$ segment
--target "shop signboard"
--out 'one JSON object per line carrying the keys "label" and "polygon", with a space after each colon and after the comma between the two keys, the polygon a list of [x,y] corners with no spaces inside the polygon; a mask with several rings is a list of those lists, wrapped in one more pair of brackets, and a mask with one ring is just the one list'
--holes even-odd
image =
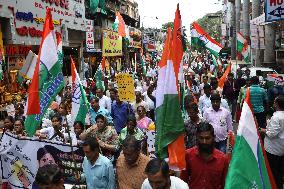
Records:
{"label": "shop signboard", "polygon": [[50,8],[52,11],[52,15],[54,22],[55,32],[62,33],[63,41],[66,40],[67,35],[66,33],[68,28],[81,31],[86,31],[86,26],[85,11],[84,0],[62,0],[58,1],[50,0],[20,0],[22,1],[17,1],[13,10],[14,17],[10,21],[12,26],[12,36],[13,44],[39,45],[41,40],[42,33],[46,11],[46,8]]}
{"label": "shop signboard", "polygon": [[103,56],[107,57],[112,56],[122,56],[122,37],[116,32],[115,32],[108,30],[103,30],[103,38],[102,36],[103,45],[102,52]]}
{"label": "shop signboard", "polygon": [[85,23],[87,23],[86,26],[87,24],[86,37],[86,51],[89,52],[95,52],[95,47],[94,43],[95,45],[94,38],[94,24],[93,20],[89,20]]}
{"label": "shop signboard", "polygon": [[266,0],[265,3],[265,18],[266,22],[268,22],[284,20],[284,0]]}

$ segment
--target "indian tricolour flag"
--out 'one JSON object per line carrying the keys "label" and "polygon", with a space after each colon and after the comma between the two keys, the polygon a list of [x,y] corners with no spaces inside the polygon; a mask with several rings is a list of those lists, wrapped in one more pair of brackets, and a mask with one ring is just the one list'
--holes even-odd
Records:
{"label": "indian tricolour flag", "polygon": [[191,35],[191,39],[192,45],[194,45],[204,47],[210,51],[214,56],[218,58],[219,57],[219,53],[223,47],[222,46],[221,44],[220,44],[207,34],[201,27],[197,22],[193,22],[192,26]]}
{"label": "indian tricolour flag", "polygon": [[244,59],[245,62],[248,63],[250,62],[250,45],[249,47],[248,42],[240,32],[238,32],[237,35],[237,51],[243,55]]}
{"label": "indian tricolour flag", "polygon": [[[178,34],[178,29],[180,29],[178,22],[180,18],[179,7],[176,12],[176,16],[174,29],[173,36],[172,35],[171,29],[168,29],[167,36],[161,60],[159,63],[159,66],[156,97],[156,124],[157,128],[156,143],[156,150],[158,157],[163,158],[168,158],[170,167],[176,169],[184,169],[186,165],[185,162],[184,130],[184,126],[182,116],[180,105],[178,90],[178,77],[180,62],[182,60],[182,56],[183,52],[176,52],[177,49],[183,50],[182,46],[176,46],[183,44],[179,41],[174,40],[183,40]],[[182,55],[178,57],[177,55]]]}
{"label": "indian tricolour flag", "polygon": [[25,128],[29,136],[33,136],[36,130],[39,126],[44,115],[47,109],[56,96],[61,90],[63,88],[64,84],[62,69],[62,64],[63,59],[59,58],[59,54],[57,40],[55,34],[51,12],[51,9],[46,9],[46,17],[44,25],[43,32],[38,58],[32,79],[31,85],[30,85],[28,93],[29,93],[27,103],[27,118],[25,121]]}
{"label": "indian tricolour flag", "polygon": [[225,189],[241,189],[245,188],[258,189],[272,189],[276,188],[273,178],[264,153],[264,149],[262,146],[258,132],[257,125],[255,121],[253,112],[250,100],[250,90],[248,87],[246,94],[246,98],[243,105],[237,133],[237,137],[235,143],[232,156],[226,180]]}
{"label": "indian tricolour flag", "polygon": [[71,66],[72,84],[72,107],[71,112],[73,120],[72,119],[73,122],[78,121],[82,122],[84,125],[85,123],[86,114],[88,113],[89,105],[86,95],[85,91],[80,80],[79,74],[78,74],[76,69],[75,64],[72,58],[71,59]]}

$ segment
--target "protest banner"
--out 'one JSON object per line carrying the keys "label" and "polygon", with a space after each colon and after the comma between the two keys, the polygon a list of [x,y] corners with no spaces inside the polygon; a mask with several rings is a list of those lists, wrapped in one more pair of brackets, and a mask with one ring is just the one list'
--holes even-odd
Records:
{"label": "protest banner", "polygon": [[102,56],[106,57],[113,56],[122,56],[122,37],[118,35],[118,33],[112,31],[104,30],[103,31],[103,45]]}
{"label": "protest banner", "polygon": [[31,189],[33,186],[38,169],[38,168],[51,163],[57,164],[60,168],[65,178],[65,183],[70,184],[77,184],[75,177],[75,172],[81,174],[82,170],[82,165],[84,157],[84,153],[83,150],[75,146],[73,147],[74,151],[74,155],[72,156],[71,147],[68,145],[46,141],[39,140],[35,138],[19,138],[16,136],[6,132],[3,136],[1,141],[0,148],[0,154],[2,178],[2,182],[8,182],[12,188],[25,188]]}
{"label": "protest banner", "polygon": [[127,73],[121,73],[123,74],[118,74],[116,77],[116,81],[118,86],[118,90],[119,98],[121,101],[126,101],[131,102],[135,101],[134,83],[134,81],[131,75]]}

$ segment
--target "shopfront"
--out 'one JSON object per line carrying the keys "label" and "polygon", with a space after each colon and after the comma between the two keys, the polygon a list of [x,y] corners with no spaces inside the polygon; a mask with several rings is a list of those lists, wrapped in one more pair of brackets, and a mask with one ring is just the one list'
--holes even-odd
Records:
{"label": "shopfront", "polygon": [[70,75],[70,55],[75,58],[78,67],[80,67],[81,58],[83,50],[82,48],[85,37],[86,26],[85,11],[85,4],[84,0],[62,0],[58,1],[50,0],[8,0],[0,3],[0,30],[3,35],[2,36],[3,46],[0,48],[3,50],[5,59],[5,67],[3,71],[5,72],[5,82],[11,82],[11,73],[13,74],[20,70],[25,62],[26,56],[30,50],[37,54],[39,50],[39,46],[41,41],[44,22],[46,12],[46,8],[50,8],[52,11],[54,29],[57,35],[59,34],[62,36],[64,60],[64,75]]}

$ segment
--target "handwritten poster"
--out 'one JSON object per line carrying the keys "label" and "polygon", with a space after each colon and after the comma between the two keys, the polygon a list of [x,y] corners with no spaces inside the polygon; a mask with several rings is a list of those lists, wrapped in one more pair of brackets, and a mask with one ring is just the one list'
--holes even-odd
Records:
{"label": "handwritten poster", "polygon": [[118,74],[116,77],[116,81],[118,86],[118,90],[119,98],[121,101],[127,101],[131,102],[135,101],[134,83],[134,81],[131,75],[127,73],[121,73],[123,74]]}
{"label": "handwritten poster", "polygon": [[103,55],[101,55],[107,57],[112,56],[122,56],[122,37],[118,35],[118,33],[112,31],[104,30],[103,31],[103,49],[102,51]]}
{"label": "handwritten poster", "polygon": [[39,167],[41,167],[48,163],[53,163],[58,165],[63,173],[65,178],[65,183],[70,184],[75,184],[74,172],[78,172],[80,174],[82,171],[82,164],[84,156],[84,153],[82,149],[74,146],[74,157],[71,151],[71,147],[67,145],[56,143],[48,141],[41,141],[37,139],[31,138],[22,138],[20,139],[13,135],[9,133],[5,133],[2,138],[0,145],[0,155],[1,165],[2,181],[7,182],[15,188],[21,188],[30,189],[33,187],[33,183]]}

